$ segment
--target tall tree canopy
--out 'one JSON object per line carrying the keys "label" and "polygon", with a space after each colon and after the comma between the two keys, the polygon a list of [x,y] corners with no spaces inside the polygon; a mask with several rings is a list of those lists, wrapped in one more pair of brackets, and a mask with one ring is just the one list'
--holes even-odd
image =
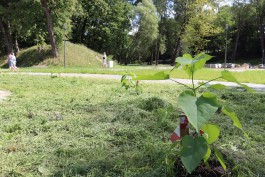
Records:
{"label": "tall tree canopy", "polygon": [[[176,57],[186,52],[193,53],[203,51],[222,58],[224,53],[226,37],[225,33],[227,32],[228,50],[230,61],[236,61],[240,57],[251,58],[261,57],[260,62],[265,63],[265,36],[264,32],[265,20],[265,0],[235,0],[233,4],[225,5],[219,0],[88,0],[2,0],[0,3],[0,39],[1,53],[5,54],[13,50],[17,52],[21,48],[47,43],[52,45],[52,55],[56,58],[58,55],[58,45],[61,45],[65,34],[67,38],[72,42],[82,44],[99,52],[105,52],[114,56],[117,61],[125,64],[139,62],[157,63],[162,60],[165,64],[169,59],[171,64],[174,64]],[[227,23],[229,26],[229,31],[224,30]]]}

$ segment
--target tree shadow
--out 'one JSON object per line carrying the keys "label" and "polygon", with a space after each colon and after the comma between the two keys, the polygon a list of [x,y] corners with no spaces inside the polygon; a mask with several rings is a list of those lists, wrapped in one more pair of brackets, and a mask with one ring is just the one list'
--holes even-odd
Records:
{"label": "tree shadow", "polygon": [[[37,49],[37,47],[32,48],[28,49],[22,53],[17,58],[17,66],[20,67],[28,67],[32,66],[37,65],[46,59],[52,57],[51,52],[52,51],[48,48],[41,49]],[[7,66],[8,64],[4,65]]]}

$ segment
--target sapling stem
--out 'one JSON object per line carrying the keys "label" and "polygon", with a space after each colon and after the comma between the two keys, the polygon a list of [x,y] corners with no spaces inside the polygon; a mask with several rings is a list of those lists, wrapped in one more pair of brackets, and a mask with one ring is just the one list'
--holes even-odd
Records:
{"label": "sapling stem", "polygon": [[221,78],[223,77],[219,77],[208,81],[201,85],[199,85],[199,86],[195,88],[195,90],[201,87],[202,86],[207,84],[208,83]]}
{"label": "sapling stem", "polygon": [[188,89],[192,89],[192,88],[184,84],[170,78],[169,80],[170,80],[184,86],[188,88]]}
{"label": "sapling stem", "polygon": [[194,83],[194,65],[192,68],[192,72],[191,70],[192,74],[192,88],[195,98],[196,96],[196,89]]}

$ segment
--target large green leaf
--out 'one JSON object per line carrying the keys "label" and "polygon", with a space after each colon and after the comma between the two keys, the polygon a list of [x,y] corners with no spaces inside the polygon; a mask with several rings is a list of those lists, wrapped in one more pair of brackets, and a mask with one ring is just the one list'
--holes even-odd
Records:
{"label": "large green leaf", "polygon": [[194,65],[193,63],[193,59],[191,55],[189,54],[184,54],[183,57],[178,57],[176,60],[176,62],[180,63],[182,65],[182,69],[190,76],[191,76],[194,68],[193,65]]}
{"label": "large green leaf", "polygon": [[223,106],[222,112],[228,116],[233,120],[233,125],[240,129],[241,131],[242,129],[242,125],[239,120],[235,112],[232,111],[229,107],[225,106],[224,108]]}
{"label": "large green leaf", "polygon": [[191,60],[187,58],[182,57],[178,57],[176,60],[176,62],[177,62],[183,65],[188,65],[192,64],[192,60]]}
{"label": "large green leaf", "polygon": [[205,155],[207,151],[208,147],[206,140],[202,137],[199,137],[193,138],[190,136],[185,136],[182,140],[180,155],[181,160],[187,171],[190,173],[197,167]]}
{"label": "large green leaf", "polygon": [[211,124],[207,124],[203,126],[202,129],[204,133],[203,135],[208,143],[208,144],[212,144],[213,143],[218,139],[220,132],[220,128],[216,125]]}
{"label": "large green leaf", "polygon": [[210,93],[206,92],[202,94],[199,98],[195,97],[192,91],[188,90],[183,92],[182,92],[178,98],[178,103],[180,107],[184,112],[188,118],[189,121],[191,125],[195,128],[198,133],[201,128],[214,114],[217,111],[218,107],[217,100],[216,96]]}
{"label": "large green leaf", "polygon": [[176,63],[176,66],[175,64],[174,69],[173,67],[170,71],[170,73],[174,70],[180,67],[182,65],[180,63]]}
{"label": "large green leaf", "polygon": [[133,78],[133,80],[164,80],[169,79],[169,74],[168,74],[163,71],[161,72],[159,72],[155,74],[149,75],[140,75],[136,77]]}
{"label": "large green leaf", "polygon": [[226,170],[226,167],[225,162],[222,155],[219,151],[218,149],[214,148],[214,153],[220,163],[224,170]]}
{"label": "large green leaf", "polygon": [[176,62],[180,63],[182,65],[182,69],[190,76],[196,72],[198,70],[204,67],[206,61],[212,58],[212,56],[202,53],[201,53],[192,58],[193,57],[189,54],[184,54],[183,57],[178,57],[176,60]]}
{"label": "large green leaf", "polygon": [[184,53],[183,58],[186,58],[190,60],[193,60],[193,57],[189,54],[185,54]]}
{"label": "large green leaf", "polygon": [[186,72],[189,77],[191,77],[194,70],[194,65],[182,65],[182,69]]}
{"label": "large green leaf", "polygon": [[253,92],[254,92],[254,90],[246,85],[244,84],[239,83],[235,77],[231,74],[232,73],[227,70],[225,70],[221,72],[222,78],[230,82],[232,82],[236,83],[241,86],[248,90],[248,91]]}
{"label": "large green leaf", "polygon": [[233,120],[233,125],[241,130],[247,138],[248,138],[248,137],[247,133],[243,131],[243,129],[242,125],[237,116],[235,112],[230,109],[229,107],[225,106],[224,108],[223,106],[222,112],[225,114]]}
{"label": "large green leaf", "polygon": [[207,61],[212,58],[212,56],[202,53],[199,54],[195,56],[193,61],[194,67],[194,72],[195,72],[200,69],[203,68],[206,62]]}
{"label": "large green leaf", "polygon": [[201,54],[197,54],[194,58],[194,60],[201,60],[202,59],[206,61],[210,60],[210,59],[213,57],[209,55],[204,53],[199,53]]}

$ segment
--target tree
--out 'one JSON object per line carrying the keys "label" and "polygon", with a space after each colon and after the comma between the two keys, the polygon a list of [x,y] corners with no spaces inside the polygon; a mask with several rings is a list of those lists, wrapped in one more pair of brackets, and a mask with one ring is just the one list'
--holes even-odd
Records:
{"label": "tree", "polygon": [[178,36],[176,41],[174,45],[174,50],[171,56],[171,65],[174,65],[175,63],[176,57],[179,55],[181,43],[182,37],[184,34],[186,29],[186,25],[187,25],[190,18],[191,12],[190,5],[193,3],[186,0],[175,0],[174,3],[174,9],[176,13],[175,14],[175,19],[179,25],[180,27],[180,29],[178,31]]}
{"label": "tree", "polygon": [[83,0],[78,2],[78,10],[76,14],[72,17],[73,23],[72,41],[75,42],[84,44],[89,47],[93,49],[98,51],[110,53],[114,55],[120,61],[126,57],[126,55],[130,39],[128,35],[130,27],[130,16],[132,5],[122,0],[91,0],[89,1]]}
{"label": "tree", "polygon": [[174,9],[176,13],[175,15],[175,19],[179,25],[180,29],[178,31],[178,37],[175,43],[174,50],[171,57],[171,64],[174,65],[176,57],[179,55],[181,50],[184,52],[198,52],[204,50],[208,43],[210,37],[220,32],[220,29],[215,27],[213,23],[216,17],[215,9],[214,4],[215,6],[215,1],[209,0],[174,0]]}
{"label": "tree", "polygon": [[[159,25],[158,23],[159,34],[157,39],[156,39],[154,48],[152,53],[154,56],[155,62],[157,66],[158,62],[159,58],[160,60],[160,55],[162,55],[166,53],[167,49],[167,41],[171,41],[170,40],[172,36],[168,37],[169,36],[169,32],[175,24],[173,23],[170,25],[166,26],[168,22],[173,22],[167,20],[170,19],[171,12],[169,11],[172,11],[172,1],[166,0],[155,0],[154,3],[155,7],[156,6],[159,19]],[[153,58],[152,55],[151,58]]]}
{"label": "tree", "polygon": [[[47,27],[49,38],[52,49],[52,54],[55,59],[59,55],[56,40],[59,40],[59,45],[62,41],[63,37],[63,30],[62,30],[66,24],[69,29],[71,28],[70,23],[70,18],[75,10],[76,0],[69,1],[67,0],[55,0],[57,1],[51,0],[40,0],[40,2],[45,14]],[[55,35],[56,33],[57,35],[57,39],[56,39]],[[53,12],[53,16],[52,14],[51,12]]]}
{"label": "tree", "polygon": [[8,53],[10,53],[13,49],[13,44],[11,28],[10,19],[9,13],[10,14],[8,7],[9,6],[9,2],[8,0],[4,0],[0,2],[0,16],[1,14],[0,21],[0,29],[4,38],[6,48]]}
{"label": "tree", "polygon": [[192,9],[192,14],[190,17],[189,21],[186,26],[185,32],[182,37],[182,47],[183,53],[198,53],[204,51],[208,43],[212,41],[209,40],[214,36],[215,36],[221,32],[221,28],[215,25],[214,22],[217,17],[214,5],[208,0],[199,0],[201,1],[196,0],[191,6],[190,9]]}
{"label": "tree", "polygon": [[[142,61],[146,59],[152,53],[148,52],[150,48],[154,43],[158,36],[158,20],[156,7],[154,5],[151,0],[144,0],[140,3],[138,3],[136,11],[137,13],[136,18],[138,18],[139,28],[139,29],[135,36],[134,36],[132,49],[137,56],[139,61]],[[152,62],[152,58],[151,57],[150,63]]]}
{"label": "tree", "polygon": [[45,13],[47,25],[48,32],[51,45],[52,49],[52,54],[54,58],[57,58],[59,55],[58,51],[55,37],[53,29],[52,19],[50,9],[49,9],[47,0],[42,0],[40,1]]}
{"label": "tree", "polygon": [[222,54],[222,58],[224,56],[226,39],[226,25],[228,25],[227,38],[227,44],[228,54],[230,51],[231,40],[233,33],[232,31],[235,25],[235,23],[234,19],[232,15],[232,10],[231,6],[226,5],[224,6],[220,6],[218,5],[216,17],[214,21],[214,26],[218,27],[220,29],[220,33],[217,33],[217,34],[210,37],[209,39],[212,42],[208,43],[206,50],[215,55],[215,56],[218,55]]}
{"label": "tree", "polygon": [[240,33],[244,24],[245,20],[244,20],[247,14],[246,11],[247,11],[246,7],[246,1],[244,0],[235,0],[233,6],[233,11],[236,23],[236,35],[234,45],[234,49],[231,57],[231,61],[234,62],[236,57],[238,46],[240,35]]}
{"label": "tree", "polygon": [[260,42],[261,46],[262,60],[262,64],[265,64],[265,33],[264,35],[265,31],[264,32],[265,24],[265,0],[253,0],[251,1],[256,10],[256,18],[258,22],[259,28]]}

